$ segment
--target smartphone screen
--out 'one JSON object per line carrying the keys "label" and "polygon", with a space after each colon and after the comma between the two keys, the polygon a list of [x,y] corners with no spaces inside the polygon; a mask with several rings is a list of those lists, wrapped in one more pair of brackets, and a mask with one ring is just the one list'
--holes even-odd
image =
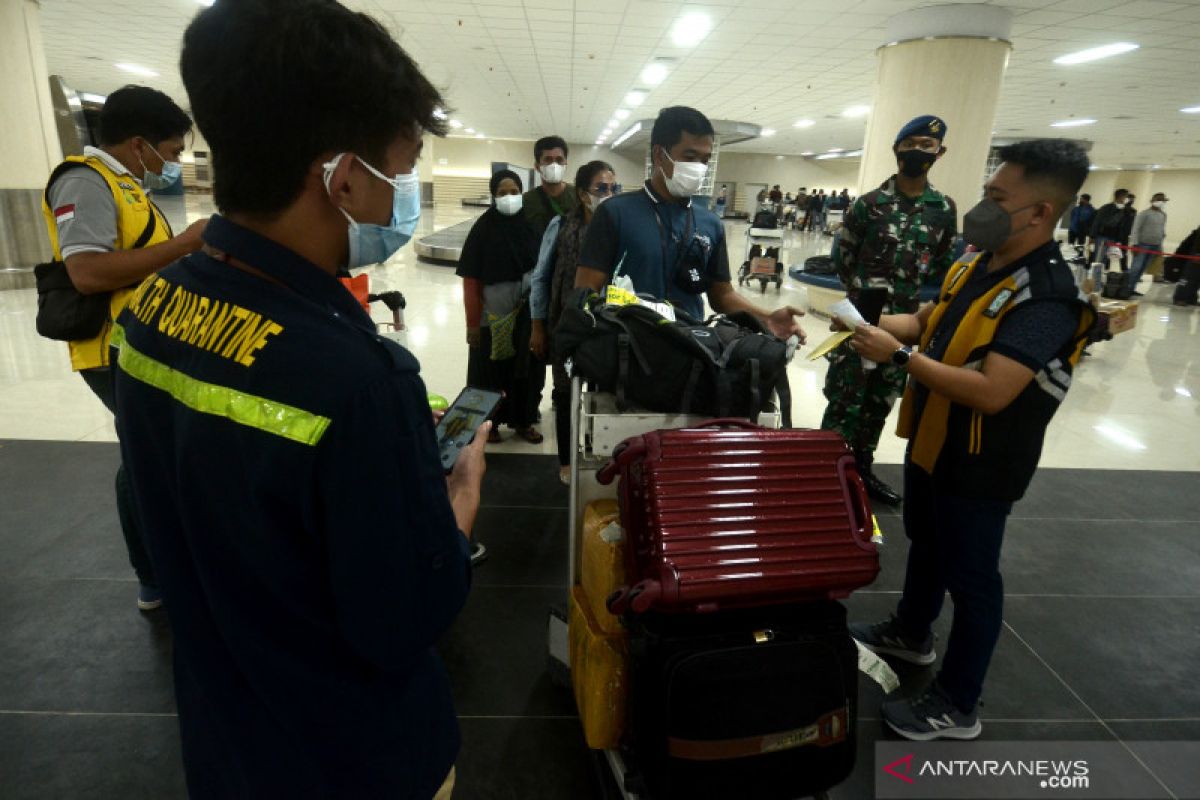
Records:
{"label": "smartphone screen", "polygon": [[461,450],[473,441],[477,429],[493,414],[503,397],[501,393],[492,391],[466,387],[451,405],[439,422],[435,430],[441,463],[445,472],[451,472]]}

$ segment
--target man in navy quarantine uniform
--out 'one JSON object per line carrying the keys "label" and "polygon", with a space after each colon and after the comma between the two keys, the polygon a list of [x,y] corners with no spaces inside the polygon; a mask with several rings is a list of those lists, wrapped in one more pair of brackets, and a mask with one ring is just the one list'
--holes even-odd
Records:
{"label": "man in navy quarantine uniform", "polygon": [[[187,783],[191,798],[427,798],[449,796],[460,741],[448,677],[433,647],[464,605],[471,582],[468,537],[478,505],[485,429],[446,477],[440,464],[426,391],[411,353],[377,335],[371,320],[334,273],[384,261],[411,237],[421,208],[416,164],[423,132],[443,133],[438,93],[379,23],[327,0],[219,1],[197,15],[185,34],[180,68],[196,120],[212,151],[215,203],[221,211],[203,231],[203,249],[154,274],[136,291],[113,333],[116,398],[125,459],[174,636],[176,693]],[[302,107],[304,124],[279,127]]]}

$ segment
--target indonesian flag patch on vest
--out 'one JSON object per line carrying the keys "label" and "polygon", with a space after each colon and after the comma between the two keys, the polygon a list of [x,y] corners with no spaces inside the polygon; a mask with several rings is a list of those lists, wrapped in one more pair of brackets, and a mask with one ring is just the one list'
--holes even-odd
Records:
{"label": "indonesian flag patch on vest", "polygon": [[68,204],[55,209],[54,216],[57,224],[61,225],[62,224],[73,219],[75,215],[75,204]]}

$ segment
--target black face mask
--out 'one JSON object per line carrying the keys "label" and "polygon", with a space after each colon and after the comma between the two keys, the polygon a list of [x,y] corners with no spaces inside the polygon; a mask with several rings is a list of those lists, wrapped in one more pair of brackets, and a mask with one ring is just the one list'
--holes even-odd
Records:
{"label": "black face mask", "polygon": [[899,164],[899,170],[902,175],[911,178],[916,178],[925,175],[938,157],[938,153],[929,153],[915,149],[898,152],[897,157]]}

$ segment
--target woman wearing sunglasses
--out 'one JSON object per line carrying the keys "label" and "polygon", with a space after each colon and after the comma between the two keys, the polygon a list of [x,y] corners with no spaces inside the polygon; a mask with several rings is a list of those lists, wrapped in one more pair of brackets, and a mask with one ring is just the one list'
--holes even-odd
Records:
{"label": "woman wearing sunglasses", "polygon": [[[544,360],[550,349],[550,336],[573,289],[582,243],[595,209],[603,202],[620,191],[612,166],[596,159],[585,164],[577,171],[574,183],[579,202],[575,209],[552,221],[543,238],[533,280],[531,303],[533,326],[530,348],[538,358]],[[552,367],[556,433],[561,482],[569,484],[570,456],[570,381],[562,361],[555,357]]]}

